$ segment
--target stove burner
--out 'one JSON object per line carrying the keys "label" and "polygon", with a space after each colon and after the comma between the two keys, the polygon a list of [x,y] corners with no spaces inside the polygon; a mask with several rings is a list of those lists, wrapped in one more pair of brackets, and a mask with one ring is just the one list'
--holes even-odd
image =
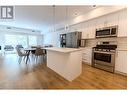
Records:
{"label": "stove burner", "polygon": [[117,46],[118,45],[96,45],[98,46],[92,48],[96,51],[111,52],[114,52],[116,50]]}

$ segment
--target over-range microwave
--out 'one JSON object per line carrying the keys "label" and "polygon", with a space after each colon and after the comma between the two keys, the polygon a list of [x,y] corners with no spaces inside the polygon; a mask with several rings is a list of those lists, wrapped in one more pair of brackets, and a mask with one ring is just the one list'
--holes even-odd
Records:
{"label": "over-range microwave", "polygon": [[113,26],[107,27],[96,29],[96,38],[105,37],[117,37],[118,29],[118,25]]}

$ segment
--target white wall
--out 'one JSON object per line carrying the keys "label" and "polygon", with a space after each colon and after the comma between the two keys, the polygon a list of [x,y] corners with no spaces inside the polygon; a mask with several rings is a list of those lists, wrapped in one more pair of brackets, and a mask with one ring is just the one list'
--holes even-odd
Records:
{"label": "white wall", "polygon": [[44,40],[43,35],[37,35],[37,44],[39,45],[43,45]]}
{"label": "white wall", "polygon": [[[127,14],[127,9],[122,9],[124,10],[120,10],[116,12],[116,11],[112,13],[105,15],[100,16],[90,20],[84,21],[83,21],[80,23],[75,24],[70,26],[70,30],[68,31],[73,32],[76,30],[77,31],[82,31],[82,38],[85,38],[85,36],[88,36],[88,38],[94,38],[95,36],[95,30],[96,28],[100,28],[106,26],[115,25],[119,25],[119,23],[123,23],[121,21],[123,20],[122,16],[120,19],[119,16],[123,14]],[[45,36],[44,39],[44,44],[52,44],[57,47],[59,46],[59,39],[58,41],[59,37],[59,34],[64,33],[63,31],[59,31],[57,32],[52,32],[51,34],[51,32],[44,35]],[[118,29],[119,33],[121,33],[121,28]],[[126,28],[126,25],[122,26],[124,25],[121,24],[122,27]],[[126,20],[127,22],[127,18],[124,18],[124,20]]]}
{"label": "white wall", "polygon": [[44,37],[44,44],[51,44],[51,45],[59,47],[60,45],[60,36],[58,36],[62,33],[65,33],[62,31],[58,31],[60,32],[54,32],[45,34]]}
{"label": "white wall", "polygon": [[2,46],[2,50],[3,50],[4,44],[4,33],[0,31],[0,46]]}

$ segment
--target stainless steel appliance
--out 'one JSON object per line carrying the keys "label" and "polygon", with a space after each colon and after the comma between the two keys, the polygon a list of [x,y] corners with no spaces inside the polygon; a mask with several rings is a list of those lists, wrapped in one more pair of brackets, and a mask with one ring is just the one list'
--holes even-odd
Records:
{"label": "stainless steel appliance", "polygon": [[63,47],[74,48],[78,48],[80,45],[81,37],[82,33],[80,32],[69,32],[71,33],[61,34],[60,37],[60,46]]}
{"label": "stainless steel appliance", "polygon": [[66,34],[60,34],[60,46],[62,47],[66,47]]}
{"label": "stainless steel appliance", "polygon": [[117,43],[115,42],[100,42],[95,46],[97,47],[93,47],[92,65],[94,67],[105,70],[110,72],[114,72],[115,62],[115,54],[117,46]]}
{"label": "stainless steel appliance", "polygon": [[118,25],[113,26],[107,27],[96,29],[96,38],[105,37],[117,37],[118,27]]}
{"label": "stainless steel appliance", "polygon": [[71,48],[78,48],[80,46],[81,34],[83,33],[79,32],[70,32],[72,33],[67,33],[66,36],[66,47]]}

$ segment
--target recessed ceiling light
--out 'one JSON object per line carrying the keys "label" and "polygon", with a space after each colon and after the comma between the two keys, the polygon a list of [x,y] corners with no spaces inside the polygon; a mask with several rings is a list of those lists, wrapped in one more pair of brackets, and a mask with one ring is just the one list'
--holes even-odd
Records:
{"label": "recessed ceiling light", "polygon": [[92,5],[93,8],[96,8],[96,5]]}
{"label": "recessed ceiling light", "polygon": [[32,30],[32,32],[35,32],[35,30]]}
{"label": "recessed ceiling light", "polygon": [[11,27],[6,27],[6,29],[11,29]]}
{"label": "recessed ceiling light", "polygon": [[75,16],[79,15],[77,14],[79,13],[74,13]]}

